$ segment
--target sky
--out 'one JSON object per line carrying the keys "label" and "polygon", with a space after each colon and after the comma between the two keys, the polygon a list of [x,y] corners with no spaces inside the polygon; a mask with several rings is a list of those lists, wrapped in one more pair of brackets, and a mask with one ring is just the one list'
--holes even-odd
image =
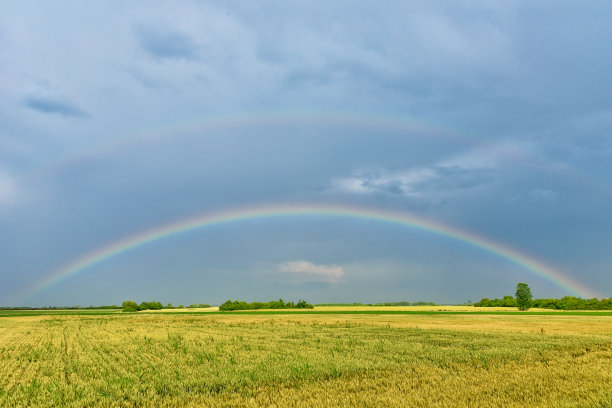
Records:
{"label": "sky", "polygon": [[[612,297],[612,177],[612,55],[610,51],[612,8],[609,2],[529,1],[488,2],[252,1],[209,2],[203,1],[64,1],[0,2],[0,306],[88,305],[119,304],[124,300],[219,304],[230,298],[261,301],[275,299],[338,302],[427,301],[457,303],[514,294],[517,282],[528,282],[535,298],[571,295]],[[463,239],[391,222],[332,214],[300,214],[247,218],[175,233],[117,253],[67,276],[53,280],[80,259],[116,243],[195,217],[288,205],[358,208],[381,214],[401,214],[456,230],[535,260],[589,290],[580,294],[510,259]]]}

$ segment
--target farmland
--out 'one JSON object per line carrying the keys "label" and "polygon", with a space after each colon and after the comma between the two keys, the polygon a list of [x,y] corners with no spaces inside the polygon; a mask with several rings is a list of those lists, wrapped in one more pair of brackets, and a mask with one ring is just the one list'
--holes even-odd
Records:
{"label": "farmland", "polygon": [[0,407],[42,406],[94,407],[187,406],[464,406],[608,406],[612,398],[612,317],[607,313],[516,315],[490,313],[476,314],[447,307],[446,314],[433,308],[419,309],[430,314],[389,314],[393,309],[367,310],[355,308],[318,308],[321,314],[218,313],[203,311],[132,313],[47,313],[4,312],[0,318]]}

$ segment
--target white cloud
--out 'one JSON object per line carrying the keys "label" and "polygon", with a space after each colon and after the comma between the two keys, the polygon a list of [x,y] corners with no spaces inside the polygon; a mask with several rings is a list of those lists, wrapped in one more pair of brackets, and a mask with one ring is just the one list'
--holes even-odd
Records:
{"label": "white cloud", "polygon": [[409,170],[389,172],[385,171],[357,173],[350,177],[343,177],[333,178],[331,182],[332,188],[334,190],[346,193],[359,193],[366,194],[378,192],[385,192],[395,194],[400,194],[410,196],[419,196],[420,194],[415,188],[417,185],[439,177],[435,168],[431,167],[422,167]]}
{"label": "white cloud", "polygon": [[535,147],[529,142],[504,140],[499,142],[482,145],[427,165],[402,170],[370,169],[356,171],[349,177],[335,177],[330,180],[330,187],[332,191],[348,194],[373,194],[377,193],[401,195],[405,197],[438,201],[443,200],[448,197],[490,183],[495,172],[502,172],[510,166],[515,167],[519,165],[532,166],[537,165],[543,160],[533,153]]}
{"label": "white cloud", "polygon": [[331,186],[333,190],[345,193],[369,193],[373,192],[371,187],[366,186],[366,179],[360,175],[349,177],[343,177],[333,178],[331,182]]}
{"label": "white cloud", "polygon": [[344,271],[342,267],[337,265],[317,265],[307,261],[301,260],[285,262],[279,265],[279,269],[281,272],[295,274],[317,279],[329,283],[336,283],[340,281],[344,275]]}
{"label": "white cloud", "polygon": [[349,177],[339,177],[331,179],[331,189],[338,192],[353,194],[367,194],[378,193],[402,195],[406,197],[426,199],[440,199],[456,192],[472,188],[488,182],[489,175],[494,169],[485,167],[473,167],[453,166],[434,165],[425,166],[403,171],[383,171],[357,173]]}

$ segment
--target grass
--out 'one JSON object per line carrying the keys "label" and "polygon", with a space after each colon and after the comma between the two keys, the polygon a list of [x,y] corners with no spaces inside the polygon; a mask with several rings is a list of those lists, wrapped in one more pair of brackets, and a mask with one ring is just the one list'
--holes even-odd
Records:
{"label": "grass", "polygon": [[164,313],[61,315],[47,313],[36,315],[19,314],[0,319],[0,407],[57,406],[75,407],[210,406],[474,406],[608,406],[612,398],[612,343],[612,319],[607,316],[544,315],[352,314],[168,314]]}

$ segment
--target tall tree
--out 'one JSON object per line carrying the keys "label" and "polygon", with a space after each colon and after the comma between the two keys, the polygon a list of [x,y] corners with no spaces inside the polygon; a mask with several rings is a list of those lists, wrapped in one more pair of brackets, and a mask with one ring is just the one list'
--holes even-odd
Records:
{"label": "tall tree", "polygon": [[532,295],[529,286],[525,283],[518,283],[516,289],[516,304],[520,311],[528,310],[532,305]]}

